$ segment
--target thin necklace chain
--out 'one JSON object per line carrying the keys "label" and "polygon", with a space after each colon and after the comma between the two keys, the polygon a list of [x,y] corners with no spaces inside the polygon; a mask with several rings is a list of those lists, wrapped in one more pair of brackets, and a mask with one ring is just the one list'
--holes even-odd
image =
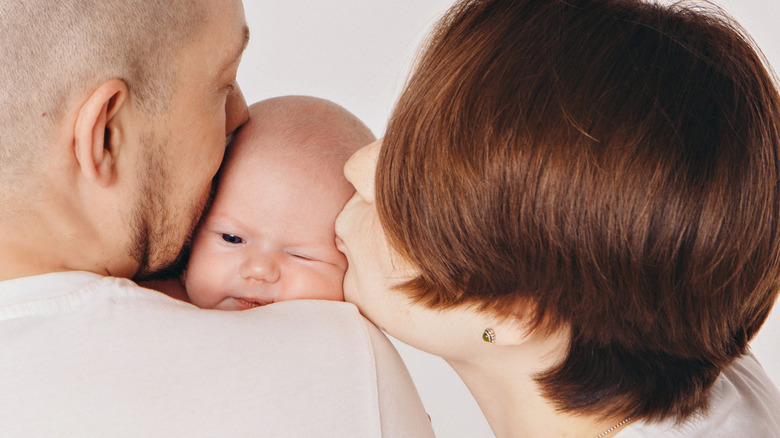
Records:
{"label": "thin necklace chain", "polygon": [[611,427],[594,438],[602,438],[612,432],[616,430],[626,424],[631,418],[630,416],[619,423]]}

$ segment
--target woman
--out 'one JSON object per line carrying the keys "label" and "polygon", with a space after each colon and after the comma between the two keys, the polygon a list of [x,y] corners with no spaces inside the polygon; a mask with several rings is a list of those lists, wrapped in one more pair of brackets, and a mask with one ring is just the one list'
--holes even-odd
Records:
{"label": "woman", "polygon": [[465,381],[498,437],[780,437],[780,395],[747,348],[777,296],[780,267],[780,98],[760,57],[730,20],[696,6],[660,6],[632,0],[552,1],[465,0],[454,6],[437,27],[392,115],[384,142],[359,151],[344,170],[358,191],[337,220],[338,245],[349,259],[344,295],[380,328],[417,348],[443,357]]}

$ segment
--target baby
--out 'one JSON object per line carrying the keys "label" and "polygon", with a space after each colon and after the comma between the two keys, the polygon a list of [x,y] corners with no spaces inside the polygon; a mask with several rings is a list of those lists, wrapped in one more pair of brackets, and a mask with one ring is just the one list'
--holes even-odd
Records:
{"label": "baby", "polygon": [[352,153],[375,139],[372,133],[360,120],[340,106],[326,100],[301,96],[288,96],[261,101],[249,107],[250,119],[240,130],[227,150],[213,204],[195,232],[189,262],[180,282],[157,283],[148,285],[199,307],[227,310],[243,310],[279,301],[303,299],[343,300],[342,282],[347,265],[346,257],[335,247],[335,219],[355,190],[343,175],[343,166]]}

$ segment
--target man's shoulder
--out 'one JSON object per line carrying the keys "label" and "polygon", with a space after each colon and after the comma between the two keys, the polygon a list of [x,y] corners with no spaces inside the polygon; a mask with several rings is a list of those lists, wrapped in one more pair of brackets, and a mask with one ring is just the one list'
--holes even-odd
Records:
{"label": "man's shoulder", "polygon": [[266,358],[273,350],[285,354],[290,346],[304,347],[315,353],[329,353],[336,348],[343,355],[361,352],[371,357],[376,338],[370,335],[370,328],[355,306],[344,302],[306,300],[282,302],[241,312],[234,312],[200,309],[190,304],[176,300],[158,291],[142,287],[127,279],[101,276],[85,272],[64,272],[1,282],[0,288],[4,302],[0,302],[0,321],[15,319],[20,326],[30,325],[30,334],[48,330],[50,325],[58,325],[60,333],[70,333],[83,339],[98,342],[108,337],[117,341],[128,338],[149,343],[158,342],[170,342],[175,350],[199,349],[207,345],[217,344],[222,347],[234,346],[247,348],[242,354],[248,355],[262,347]]}
{"label": "man's shoulder", "polygon": [[[102,299],[108,302],[106,311],[114,318],[122,319],[133,328],[123,325],[116,326],[118,330],[132,330],[133,334],[145,333],[178,342],[182,349],[191,343],[193,348],[218,343],[225,348],[262,350],[262,357],[266,359],[276,356],[287,359],[305,356],[325,355],[331,358],[336,351],[341,358],[351,357],[354,366],[367,365],[373,360],[374,348],[386,348],[370,331],[371,327],[354,305],[344,302],[313,300],[285,301],[241,312],[201,309],[188,303],[181,302],[155,290],[146,289],[124,279],[114,279],[103,286]],[[241,352],[248,355],[252,352]]]}
{"label": "man's shoulder", "polygon": [[359,338],[371,343],[364,319],[352,303],[316,300],[302,300],[281,302],[241,312],[201,309],[191,304],[174,299],[159,291],[143,287],[127,279],[110,277],[104,277],[100,282],[90,285],[94,290],[92,296],[98,306],[107,306],[112,308],[111,313],[143,314],[147,324],[153,319],[158,323],[178,332],[191,329],[187,324],[191,323],[199,327],[212,326],[209,330],[234,330],[240,327],[251,327],[256,334],[260,330],[283,331],[287,334],[286,338],[292,340],[296,333],[311,335],[325,331],[329,333],[331,341],[338,339],[338,334],[347,334],[351,345],[365,346],[365,342],[354,342]]}
{"label": "man's shoulder", "polygon": [[[77,430],[103,437],[122,430],[145,436],[381,436],[382,418],[377,360],[401,360],[386,351],[393,348],[373,332],[353,305],[341,302],[309,301],[284,302],[241,312],[205,311],[122,279],[94,278],[47,299],[71,302],[67,306],[49,307],[49,311],[16,316],[0,322],[0,337],[5,347],[0,355],[0,422],[22,436],[32,431]],[[398,387],[412,387],[407,375],[396,373],[382,377],[394,381]],[[35,412],[48,411],[46,424],[39,423]]]}

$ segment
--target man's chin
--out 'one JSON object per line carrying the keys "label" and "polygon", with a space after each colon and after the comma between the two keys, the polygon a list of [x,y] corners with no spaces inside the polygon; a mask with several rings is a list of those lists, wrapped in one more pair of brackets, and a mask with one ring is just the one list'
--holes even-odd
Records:
{"label": "man's chin", "polygon": [[[190,209],[190,225],[178,254],[172,259],[154,253],[149,244],[149,240],[146,241],[146,251],[140,262],[140,267],[133,280],[137,282],[143,281],[179,279],[187,266],[194,233],[200,223],[205,217],[213,202],[216,191],[216,184],[211,183],[209,192],[199,204],[193,205]],[[164,235],[169,237],[175,234],[173,229],[164,229],[162,233],[157,233],[158,242],[162,241]],[[176,243],[169,241],[166,248],[170,248]]]}
{"label": "man's chin", "polygon": [[147,263],[142,264],[139,270],[132,279],[137,282],[157,280],[164,280],[179,279],[184,271],[186,267],[189,256],[189,250],[190,246],[188,242],[182,249],[174,260],[160,267],[151,266]]}

